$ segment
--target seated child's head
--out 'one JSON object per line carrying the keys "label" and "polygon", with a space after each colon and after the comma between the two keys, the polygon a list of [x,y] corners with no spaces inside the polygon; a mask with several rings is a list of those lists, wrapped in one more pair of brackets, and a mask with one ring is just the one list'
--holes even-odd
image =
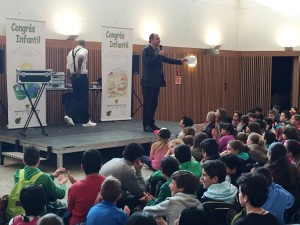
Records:
{"label": "seated child's head", "polygon": [[211,224],[209,215],[202,209],[195,207],[189,207],[182,210],[184,211],[181,212],[178,225],[207,225]]}
{"label": "seated child's head", "polygon": [[217,157],[218,159],[219,152],[218,148],[218,144],[216,140],[212,138],[208,138],[204,140],[200,143],[200,148],[202,149],[203,155],[206,158]]}
{"label": "seated child's head", "polygon": [[121,195],[121,182],[116,178],[112,176],[108,176],[102,183],[100,192],[103,199],[104,200],[106,201],[115,203],[120,197]]}
{"label": "seated child's head", "polygon": [[264,204],[268,197],[269,189],[268,183],[266,179],[262,174],[254,173],[245,173],[247,174],[242,174],[242,176],[241,177],[237,179],[237,183],[239,186],[240,193],[239,194],[239,198],[241,206],[245,207],[248,204],[256,208],[262,207],[263,203]]}
{"label": "seated child's head", "polygon": [[186,116],[183,116],[179,123],[179,126],[183,129],[185,127],[192,127],[193,125],[193,121],[190,117]]}
{"label": "seated child's head", "polygon": [[183,140],[179,139],[173,139],[175,140],[171,140],[168,145],[168,148],[172,150],[171,154],[174,154],[174,149],[177,145],[182,144],[184,144]]}
{"label": "seated child's head", "polygon": [[168,156],[168,157],[163,158],[161,162],[161,170],[164,175],[168,177],[172,177],[170,176],[175,172],[179,170],[179,164],[177,160],[173,157],[172,156]]}
{"label": "seated child's head", "polygon": [[243,132],[239,132],[236,137],[236,140],[238,140],[242,142],[243,144],[247,144],[248,134],[247,134]]}
{"label": "seated child's head", "polygon": [[156,220],[152,215],[145,212],[136,212],[130,216],[125,225],[142,225],[140,224],[147,225],[157,225]]}
{"label": "seated child's head", "polygon": [[215,184],[224,182],[227,174],[226,167],[224,163],[222,161],[218,160],[207,160],[203,165],[201,180],[204,189],[208,189],[212,184]]}
{"label": "seated child's head", "polygon": [[174,150],[175,156],[175,157],[179,162],[181,164],[186,162],[191,161],[191,151],[189,146],[185,144],[180,144],[176,146]]}
{"label": "seated child's head", "polygon": [[140,159],[138,158],[144,154],[144,150],[142,146],[138,144],[134,143],[129,143],[125,148],[123,152],[123,156],[125,160],[127,160],[131,162],[133,162],[138,159]]}
{"label": "seated child's head", "polygon": [[273,182],[271,170],[269,168],[265,167],[259,167],[255,169],[255,173],[262,174],[266,179],[268,183],[268,186],[271,186],[272,182]]}
{"label": "seated child's head", "polygon": [[194,136],[195,134],[195,130],[191,127],[185,127],[183,130],[183,132],[185,136],[189,135]]}
{"label": "seated child's head", "polygon": [[183,140],[184,144],[188,145],[189,147],[193,146],[194,137],[191,135],[187,135],[185,136],[184,136]]}
{"label": "seated child's head", "polygon": [[221,157],[220,160],[225,163],[226,169],[228,175],[241,175],[241,174],[243,171],[243,165],[241,159],[236,156],[237,155],[232,154],[228,154]]}
{"label": "seated child's head", "polygon": [[169,185],[169,186],[171,190],[172,196],[180,192],[188,194],[193,194],[197,189],[200,183],[198,179],[189,171],[184,170],[180,170],[175,172],[171,175],[172,181]]}
{"label": "seated child's head", "polygon": [[39,225],[62,225],[64,224],[61,218],[57,215],[52,213],[49,213],[45,215],[39,219],[38,224]]}
{"label": "seated child's head", "polygon": [[45,191],[42,186],[34,185],[30,185],[23,188],[20,193],[20,200],[21,204],[25,211],[27,217],[28,216],[38,216],[42,213],[44,208],[47,201],[47,196]]}
{"label": "seated child's head", "polygon": [[165,139],[163,140],[167,140],[170,139],[171,135],[171,133],[169,129],[162,127],[164,128],[162,128],[159,130],[155,130],[154,133],[157,134],[158,138],[158,140]]}
{"label": "seated child's head", "polygon": [[84,152],[81,159],[82,167],[85,173],[86,174],[99,173],[99,171],[101,167],[101,156],[100,152],[94,149],[92,149]]}
{"label": "seated child's head", "polygon": [[40,156],[40,150],[37,148],[33,146],[28,146],[30,147],[25,148],[24,152],[24,156],[23,160],[26,165],[31,166],[35,166],[39,164]]}

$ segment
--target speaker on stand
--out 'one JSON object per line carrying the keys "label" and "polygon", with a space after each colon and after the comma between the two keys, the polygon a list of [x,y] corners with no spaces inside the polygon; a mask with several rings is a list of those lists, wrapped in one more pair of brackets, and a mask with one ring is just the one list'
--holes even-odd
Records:
{"label": "speaker on stand", "polygon": [[[135,75],[139,75],[140,71],[139,67],[140,59],[140,55],[133,55],[132,58],[132,75],[135,76]],[[132,112],[131,117],[133,117],[140,108],[143,107],[143,103],[137,94],[132,84],[132,97],[136,97],[137,101],[138,99],[139,105],[136,110]],[[133,81],[132,82],[133,84]]]}

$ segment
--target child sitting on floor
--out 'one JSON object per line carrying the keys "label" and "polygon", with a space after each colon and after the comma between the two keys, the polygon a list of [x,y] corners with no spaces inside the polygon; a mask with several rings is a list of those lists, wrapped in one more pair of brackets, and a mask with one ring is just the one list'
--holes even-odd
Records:
{"label": "child sitting on floor", "polygon": [[167,152],[168,150],[168,145],[171,134],[171,132],[166,128],[162,128],[159,130],[154,131],[157,135],[157,140],[156,142],[152,144],[149,157],[144,155],[145,156],[140,157],[142,163],[145,163],[150,169],[154,171],[159,170],[161,165],[161,161]]}
{"label": "child sitting on floor", "polygon": [[126,206],[124,207],[124,211],[116,207],[116,203],[119,198],[120,200],[121,194],[121,182],[116,178],[112,176],[108,176],[102,184],[100,193],[103,199],[101,203],[96,205],[91,208],[87,216],[87,221],[86,225],[92,225],[103,224],[107,225],[109,224],[120,225],[124,225],[126,222],[130,213],[130,209]]}

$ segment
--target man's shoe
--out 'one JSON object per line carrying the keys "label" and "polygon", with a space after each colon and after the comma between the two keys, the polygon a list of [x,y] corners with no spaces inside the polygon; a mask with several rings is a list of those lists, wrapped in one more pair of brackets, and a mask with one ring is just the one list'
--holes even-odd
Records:
{"label": "man's shoe", "polygon": [[144,132],[151,132],[151,133],[155,131],[149,126],[144,126]]}
{"label": "man's shoe", "polygon": [[154,124],[155,125],[151,125],[150,128],[154,130],[158,130],[162,129],[158,127]]}
{"label": "man's shoe", "polygon": [[98,124],[91,122],[89,119],[88,123],[84,124],[81,125],[84,127],[92,127],[97,125]]}
{"label": "man's shoe", "polygon": [[72,118],[66,115],[64,118],[64,120],[67,124],[69,126],[74,126],[74,122],[73,122]]}

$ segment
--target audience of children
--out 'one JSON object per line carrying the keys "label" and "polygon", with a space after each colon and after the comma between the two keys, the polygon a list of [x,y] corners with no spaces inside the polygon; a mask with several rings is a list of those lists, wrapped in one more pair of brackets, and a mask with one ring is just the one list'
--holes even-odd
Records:
{"label": "audience of children", "polygon": [[[207,125],[204,131],[197,132],[192,128],[193,120],[187,116],[183,117],[179,124],[182,129],[180,139],[170,140],[171,132],[166,128],[157,129],[157,141],[152,144],[149,157],[143,156],[143,149],[140,145],[133,143],[125,147],[122,158],[116,158],[109,161],[101,167],[101,154],[96,150],[88,150],[82,154],[82,168],[85,173],[85,178],[77,182],[69,171],[68,178],[73,185],[68,189],[68,208],[72,215],[70,225],[89,223],[93,224],[100,223],[111,224],[139,224],[160,225],[187,224],[209,224],[211,218],[201,209],[202,205],[194,195],[196,191],[201,202],[216,201],[234,203],[238,194],[237,185],[240,189],[239,198],[241,204],[246,210],[247,215],[234,223],[238,225],[249,224],[260,224],[264,221],[270,220],[274,225],[297,221],[294,216],[300,207],[300,156],[299,133],[300,115],[291,110],[293,114],[286,110],[281,111],[274,105],[267,118],[263,117],[261,107],[245,116],[235,110],[231,123],[227,123],[228,119],[225,109],[220,108],[215,112],[208,112],[206,119]],[[51,175],[42,173],[35,183],[42,185],[47,195],[47,201],[53,201],[64,197],[67,178],[59,175],[66,169],[59,168]],[[39,150],[33,147],[25,149],[24,162],[25,179],[29,179],[39,172]],[[150,193],[146,192],[145,182],[141,172],[143,162],[153,170],[157,170],[151,177],[157,177],[164,180],[156,188],[155,196]],[[10,224],[16,224],[15,218],[23,220],[28,218],[31,224],[48,225],[47,219],[52,214],[47,214],[37,222],[41,213],[33,214],[26,210],[26,203],[22,204],[27,214],[11,219]],[[137,206],[143,207],[144,201],[144,212],[135,213],[127,220],[131,209],[140,210]],[[52,180],[58,176],[61,187],[56,187]],[[15,172],[15,182],[19,182],[20,170]],[[254,167],[259,167],[254,170],[254,174],[241,174],[249,171]],[[200,180],[205,191],[198,192]],[[98,195],[101,202],[93,206]],[[241,131],[235,138],[236,131]],[[31,187],[23,188],[24,192]],[[60,218],[57,225],[62,223]],[[118,209],[125,207],[125,211]],[[278,140],[274,135],[275,130]],[[104,185],[107,180],[107,186]]]}

